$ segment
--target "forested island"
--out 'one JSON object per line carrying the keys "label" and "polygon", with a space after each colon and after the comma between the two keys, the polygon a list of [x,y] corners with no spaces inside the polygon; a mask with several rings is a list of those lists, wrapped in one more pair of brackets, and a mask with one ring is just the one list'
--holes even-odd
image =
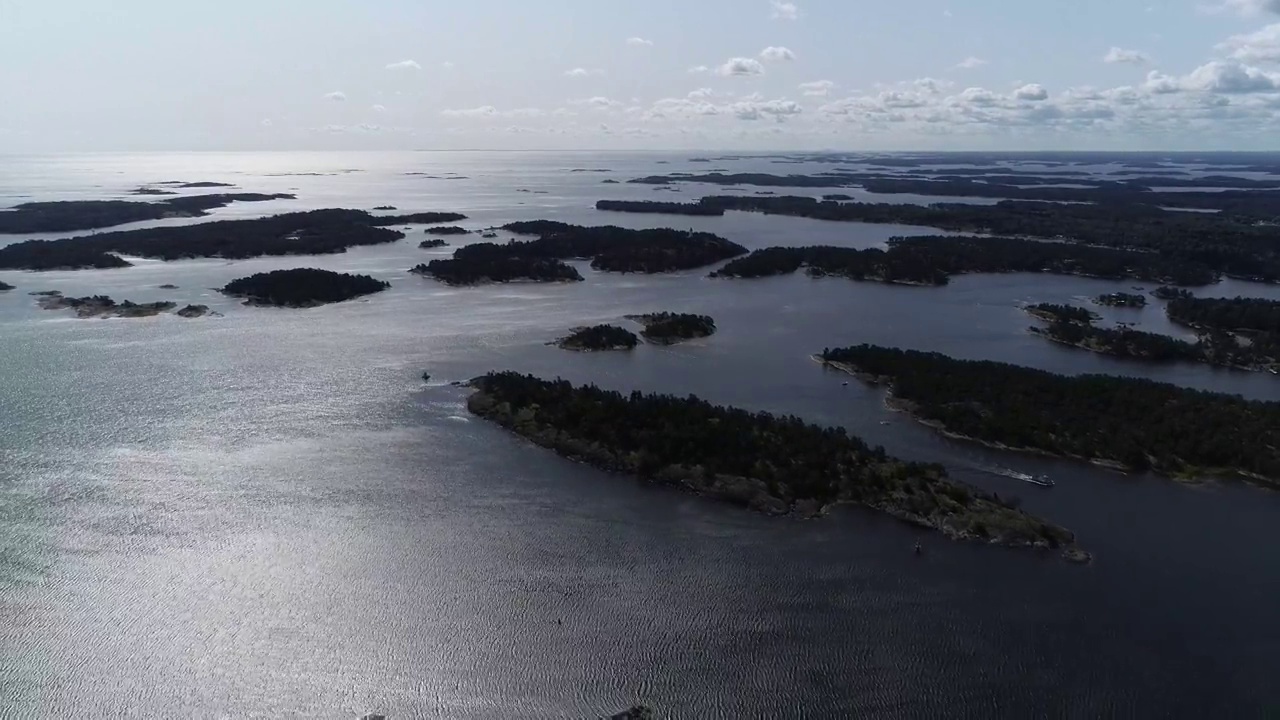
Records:
{"label": "forested island", "polygon": [[174,313],[182,318],[196,318],[211,314],[210,308],[202,304],[190,304]]}
{"label": "forested island", "polygon": [[375,217],[364,211],[330,209],[278,215],[260,219],[216,221],[192,225],[111,232],[57,240],[29,240],[0,248],[0,269],[42,270],[127,267],[131,265],[117,254],[167,260],[212,257],[235,259],[269,256],[340,253],[351,247],[395,242],[405,235],[379,226],[398,223],[397,218]]}
{"label": "forested island", "polygon": [[[1280,282],[1280,226],[1228,213],[1213,214],[1170,211],[1147,204],[1071,204],[1007,201],[988,206],[956,204],[918,205],[820,201],[810,197],[710,196],[691,204],[720,211],[737,210],[837,221],[921,225],[952,231],[1025,238],[1029,237],[1142,252],[1171,269],[1169,285],[1202,285],[1214,282],[1223,275],[1260,282]],[[623,209],[598,203],[599,209]]]}
{"label": "forested island", "polygon": [[451,285],[471,285],[520,281],[545,282],[580,282],[584,279],[577,269],[559,260],[553,259],[478,253],[459,256],[459,251],[455,251],[454,258],[433,260],[413,267],[411,273],[433,278]]}
{"label": "forested island", "polygon": [[644,201],[602,200],[597,202],[596,206],[598,210],[638,213],[664,214],[698,216],[720,216],[724,214],[723,209],[696,203]]}
{"label": "forested island", "polygon": [[88,200],[23,203],[8,210],[0,210],[0,234],[69,232],[106,227],[128,223],[178,217],[196,217],[208,215],[209,210],[220,208],[235,202],[252,202],[296,198],[291,194],[275,194],[241,193],[186,196],[177,196],[157,201]]}
{"label": "forested island", "polygon": [[1194,294],[1183,288],[1179,288],[1166,286],[1162,286],[1151,291],[1151,295],[1159,299],[1170,300],[1180,298],[1193,298]]}
{"label": "forested island", "polygon": [[428,228],[423,231],[427,234],[444,236],[469,234],[470,230],[457,226],[437,226]]}
{"label": "forested island", "polygon": [[[501,252],[521,255],[562,259],[575,258],[590,258],[593,269],[614,272],[656,273],[692,269],[709,265],[747,253],[746,248],[713,234],[664,228],[636,230],[614,226],[584,227],[553,221],[541,220],[509,223],[502,228],[520,235],[538,235],[538,240],[508,243]],[[462,248],[459,252],[495,252],[489,243]]]}
{"label": "forested island", "polygon": [[623,328],[607,324],[600,324],[594,326],[577,328],[568,335],[557,340],[554,344],[563,349],[582,351],[595,351],[628,350],[634,349],[639,343],[639,338],[633,333]]}
{"label": "forested island", "polygon": [[1045,273],[1113,279],[1172,280],[1183,282],[1211,281],[1213,274],[1203,267],[1196,270],[1167,260],[1158,255],[1069,243],[1053,243],[1003,237],[918,236],[889,239],[887,250],[876,248],[861,249],[829,246],[773,247],[754,251],[748,255],[734,260],[712,273],[712,277],[751,278],[793,273],[804,266],[812,276],[834,275],[851,279],[913,285],[946,285],[952,275],[980,273]]}
{"label": "forested island", "polygon": [[15,286],[10,285],[0,280],[0,292],[3,292],[13,290]]}
{"label": "forested island", "polygon": [[1147,303],[1146,297],[1142,295],[1120,292],[1098,295],[1093,301],[1100,305],[1115,307],[1138,308],[1144,308]]}
{"label": "forested island", "polygon": [[390,284],[365,275],[356,275],[317,269],[299,268],[259,273],[232,281],[220,290],[224,294],[245,299],[245,304],[298,308],[312,307],[346,300],[383,291],[389,288]]}
{"label": "forested island", "polygon": [[1238,396],[1198,391],[1141,379],[1093,375],[1070,377],[998,362],[958,360],[939,354],[866,346],[824,350],[819,358],[828,365],[853,373],[865,382],[888,386],[895,406],[947,433],[997,446],[1086,460],[1126,470],[1153,470],[1181,478],[1239,474],[1260,485],[1280,489],[1280,403],[1249,401]]}
{"label": "forested island", "polygon": [[79,318],[133,318],[150,317],[176,308],[176,303],[165,301],[146,303],[136,303],[126,300],[118,303],[109,296],[100,295],[81,297],[67,297],[56,291],[41,292],[38,304],[42,309],[51,310],[73,309]]}
{"label": "forested island", "polygon": [[1256,339],[1263,335],[1280,334],[1280,301],[1266,299],[1238,297],[1234,298],[1196,298],[1188,295],[1172,298],[1166,308],[1168,316],[1174,322],[1200,330],[1214,330],[1245,334]]}
{"label": "forested island", "polygon": [[645,480],[728,501],[771,514],[817,515],[832,504],[847,503],[871,508],[919,526],[935,529],[950,537],[1009,546],[1074,549],[1072,533],[1014,508],[1011,502],[947,479],[943,466],[900,461],[837,428],[822,428],[796,418],[716,406],[692,396],[683,398],[634,392],[630,395],[508,372],[488,374],[471,381],[476,391],[468,400],[469,410],[561,455],[612,472],[635,475]]}
{"label": "forested island", "polygon": [[1049,323],[1046,328],[1030,327],[1031,332],[1058,343],[1116,357],[1155,362],[1188,361],[1251,371],[1270,371],[1280,366],[1280,346],[1271,335],[1243,343],[1232,333],[1210,330],[1201,332],[1195,343],[1161,334],[1135,330],[1127,327],[1105,328],[1094,325],[1097,316],[1083,309],[1072,306],[1039,305],[1026,308],[1029,313]]}
{"label": "forested island", "polygon": [[421,249],[431,249],[448,246],[448,242],[439,238],[432,238],[421,241],[417,246]]}
{"label": "forested island", "polygon": [[660,312],[628,316],[626,317],[645,326],[641,333],[646,340],[658,344],[669,345],[688,340],[710,336],[716,331],[715,321],[709,316],[683,313]]}

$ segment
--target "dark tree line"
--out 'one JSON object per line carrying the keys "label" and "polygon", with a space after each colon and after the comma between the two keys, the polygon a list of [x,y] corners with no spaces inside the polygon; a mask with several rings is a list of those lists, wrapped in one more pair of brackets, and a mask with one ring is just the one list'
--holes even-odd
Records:
{"label": "dark tree line", "polygon": [[1115,307],[1144,308],[1147,303],[1146,297],[1142,295],[1121,292],[1098,295],[1094,300],[1097,304]]}
{"label": "dark tree line", "polygon": [[1042,303],[1028,306],[1025,310],[1032,315],[1048,321],[1059,320],[1081,323],[1090,323],[1097,319],[1098,315],[1086,309],[1075,306],[1049,303]]}
{"label": "dark tree line", "polygon": [[300,268],[274,271],[256,274],[229,282],[221,291],[227,295],[244,298],[251,304],[291,307],[305,307],[342,301],[383,291],[390,287],[389,283],[364,275],[355,275],[316,269]]}
{"label": "dark tree line", "polygon": [[1171,474],[1223,471],[1260,475],[1265,483],[1280,488],[1280,404],[1246,400],[1238,396],[1205,392],[1139,379],[1094,375],[1069,377],[998,362],[956,360],[943,355],[864,345],[823,351],[823,360],[841,363],[891,386],[895,396],[912,404],[915,415],[941,424],[946,430],[983,441],[1071,456],[1116,462],[1134,470],[1151,469]]}
{"label": "dark tree line", "polygon": [[1076,244],[1041,242],[1016,238],[939,236],[890,239],[887,251],[877,248],[863,249],[823,246],[766,248],[734,260],[716,272],[712,276],[748,278],[790,273],[807,266],[813,275],[835,275],[852,279],[934,285],[945,285],[954,274],[1026,272],[1076,275],[1113,279],[1166,280],[1190,284],[1203,284],[1213,281],[1213,273],[1206,268],[1178,264],[1151,253],[1142,253]]}
{"label": "dark tree line", "polygon": [[644,328],[641,333],[647,340],[663,344],[670,344],[684,340],[706,337],[716,332],[715,321],[709,316],[683,313],[660,312],[629,317],[643,324]]}
{"label": "dark tree line", "polygon": [[448,242],[439,238],[434,238],[430,239],[424,240],[417,245],[421,249],[431,249],[448,246]]}
{"label": "dark tree line", "polygon": [[491,282],[508,282],[522,280],[541,282],[575,282],[584,280],[577,269],[559,260],[546,258],[500,255],[469,255],[459,258],[456,250],[454,259],[439,259],[415,266],[409,272],[437,279],[451,285],[473,285]]}
{"label": "dark tree line", "polygon": [[268,256],[341,253],[350,247],[394,242],[404,237],[400,232],[374,226],[373,217],[364,211],[331,209],[278,215],[261,219],[217,221],[192,225],[120,231],[58,240],[31,240],[0,248],[0,269],[22,269],[99,268],[126,267],[130,264],[114,253],[167,260],[212,257],[235,259]]}
{"label": "dark tree line", "polygon": [[177,215],[190,216],[205,216],[209,210],[226,206],[234,202],[250,202],[296,198],[291,194],[277,194],[239,193],[173,197],[156,202],[107,200],[63,201],[23,203],[7,211],[0,211],[0,234],[14,234],[80,231],[142,221],[156,220]]}
{"label": "dark tree line", "polygon": [[1232,298],[1197,298],[1188,296],[1174,298],[1167,304],[1166,311],[1171,320],[1191,327],[1233,332],[1280,334],[1280,301],[1265,299],[1240,297]]}
{"label": "dark tree line", "polygon": [[457,226],[435,226],[437,227],[426,228],[423,233],[434,235],[446,236],[453,235],[462,235],[469,234],[470,230]]}
{"label": "dark tree line", "polygon": [[578,328],[569,335],[559,339],[556,344],[560,347],[565,349],[598,351],[624,349],[629,350],[635,348],[639,343],[639,338],[632,332],[623,328],[606,324],[602,324],[593,326]]}
{"label": "dark tree line", "polygon": [[745,254],[746,248],[713,234],[664,228],[635,230],[613,226],[585,227],[550,221],[511,222],[503,228],[517,234],[538,236],[537,240],[522,243],[510,242],[499,252],[491,244],[481,248],[475,245],[460,249],[458,253],[502,252],[561,259],[574,258],[592,258],[592,268],[604,271],[621,272],[656,273],[697,268]]}
{"label": "dark tree line", "polygon": [[1071,534],[1010,507],[976,489],[946,480],[943,467],[898,461],[839,428],[821,428],[797,418],[716,406],[692,396],[685,398],[636,392],[626,395],[590,386],[576,387],[564,380],[550,381],[514,373],[492,373],[473,381],[479,391],[469,404],[471,410],[560,453],[611,471],[632,473],[652,481],[698,491],[763,509],[784,511],[800,501],[823,505],[837,501],[855,502],[958,536],[1025,545],[1039,543],[1054,546],[1071,542]]}

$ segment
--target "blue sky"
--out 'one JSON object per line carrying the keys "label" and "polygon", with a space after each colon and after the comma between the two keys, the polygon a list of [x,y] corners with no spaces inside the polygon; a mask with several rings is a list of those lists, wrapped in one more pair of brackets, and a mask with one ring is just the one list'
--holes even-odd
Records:
{"label": "blue sky", "polygon": [[351,0],[225,0],[197,3],[150,0],[0,0],[0,152],[129,150],[556,148],[645,149],[1084,149],[1165,148],[1280,149],[1280,0],[702,0]]}

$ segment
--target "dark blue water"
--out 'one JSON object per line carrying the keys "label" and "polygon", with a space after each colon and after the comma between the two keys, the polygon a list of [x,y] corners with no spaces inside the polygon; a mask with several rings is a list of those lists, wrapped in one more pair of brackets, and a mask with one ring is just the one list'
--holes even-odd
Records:
{"label": "dark blue water", "polygon": [[[868,342],[1002,360],[1063,372],[1128,373],[1259,398],[1280,399],[1276,377],[1185,365],[1146,367],[1059,347],[1030,335],[1019,303],[1075,301],[1129,284],[1030,275],[962,277],[947,288],[899,288],[796,276],[751,282],[707,280],[701,272],[649,278],[585,273],[585,284],[448,289],[404,272],[427,256],[415,238],[325,258],[147,263],[119,271],[0,274],[19,289],[0,298],[0,717],[352,717],[375,710],[397,717],[593,717],[643,700],[668,717],[1254,717],[1280,708],[1273,672],[1280,649],[1277,495],[1230,483],[1182,484],[950,441],[883,408],[882,395],[808,360],[821,347]],[[957,477],[1023,500],[1025,507],[1073,529],[1098,560],[1083,569],[1035,554],[953,544],[854,508],[814,522],[767,518],[575,466],[468,416],[455,381],[506,368],[615,387],[674,392],[841,425],[903,457],[944,462]],[[0,191],[46,198],[92,196],[158,179],[230,180],[253,192],[298,187],[297,207],[380,205],[468,212],[469,228],[538,217],[648,227],[670,219],[593,212],[595,198],[653,192],[564,171],[574,167],[618,167],[618,179],[661,170],[653,157],[337,155],[113,156],[26,160]],[[392,290],[365,300],[299,312],[239,306],[208,289],[261,269],[308,265],[368,273],[392,281]],[[572,326],[658,309],[708,312],[721,332],[689,345],[601,355],[567,353],[543,344]],[[717,232],[749,246],[821,243],[869,246],[910,230],[733,214],[722,218],[669,220]],[[81,320],[36,308],[29,290],[208,303],[225,316],[205,319]],[[1158,303],[1142,311],[1106,310],[1106,315],[1170,333]],[[1001,467],[1052,475],[1059,485],[1048,491],[987,472]],[[1273,289],[1237,282],[1204,294],[1277,296]],[[469,181],[428,181],[401,173],[457,171]],[[229,216],[265,210],[242,204],[219,212]],[[281,176],[359,168],[363,173]]]}

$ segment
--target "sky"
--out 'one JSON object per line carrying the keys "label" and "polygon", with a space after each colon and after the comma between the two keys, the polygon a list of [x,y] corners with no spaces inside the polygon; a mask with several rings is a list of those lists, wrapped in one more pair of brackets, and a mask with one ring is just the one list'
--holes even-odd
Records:
{"label": "sky", "polygon": [[989,150],[1187,149],[1280,150],[1280,0],[216,0],[0,0],[0,153],[105,151],[403,149]]}

